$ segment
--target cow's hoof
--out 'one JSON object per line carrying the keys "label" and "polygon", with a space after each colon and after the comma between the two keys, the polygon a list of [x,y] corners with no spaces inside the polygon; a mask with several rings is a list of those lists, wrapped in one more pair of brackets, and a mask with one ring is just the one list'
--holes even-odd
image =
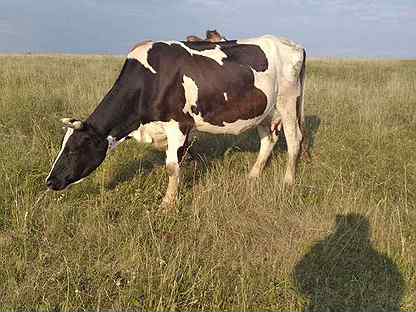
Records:
{"label": "cow's hoof", "polygon": [[164,213],[168,214],[169,213],[175,213],[176,211],[176,199],[168,199],[164,198],[161,203],[159,207],[161,212]]}
{"label": "cow's hoof", "polygon": [[293,190],[295,182],[294,184],[294,177],[292,175],[286,174],[284,178],[283,183],[284,188],[288,189]]}
{"label": "cow's hoof", "polygon": [[252,179],[256,179],[260,177],[262,171],[257,167],[259,166],[254,165],[250,171],[248,175],[249,178]]}
{"label": "cow's hoof", "polygon": [[312,160],[311,156],[309,152],[310,151],[304,151],[301,153],[301,157],[302,161],[309,162],[313,161]]}

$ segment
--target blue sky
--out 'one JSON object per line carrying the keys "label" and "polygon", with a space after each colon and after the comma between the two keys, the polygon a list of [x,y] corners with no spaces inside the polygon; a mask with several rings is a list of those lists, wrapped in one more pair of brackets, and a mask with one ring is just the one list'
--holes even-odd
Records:
{"label": "blue sky", "polygon": [[217,29],[229,39],[251,37],[265,34],[289,37],[305,46],[310,56],[351,57],[416,58],[416,0],[362,0],[358,1],[336,0],[241,0],[237,1],[225,0],[177,0],[173,1],[153,0],[12,0],[0,0],[0,53],[18,53],[23,52],[44,53],[76,53],[125,54],[134,43],[147,39],[158,40],[183,39],[190,34],[203,35],[206,29]]}

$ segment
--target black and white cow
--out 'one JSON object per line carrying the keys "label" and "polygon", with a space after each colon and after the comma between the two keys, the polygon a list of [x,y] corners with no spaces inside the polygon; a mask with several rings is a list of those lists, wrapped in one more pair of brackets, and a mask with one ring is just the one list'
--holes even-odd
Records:
{"label": "black and white cow", "polygon": [[166,150],[166,166],[170,181],[162,204],[170,205],[175,203],[178,190],[180,171],[179,164],[186,148],[190,132],[194,130],[211,133],[237,135],[256,126],[261,140],[259,155],[249,175],[258,178],[277,140],[277,129],[283,127],[288,147],[288,161],[284,182],[290,186],[294,183],[296,163],[300,149],[306,152],[306,144],[301,144],[304,137],[303,90],[304,86],[305,54],[303,47],[286,39],[268,36],[250,39],[213,43],[205,41],[199,42],[146,42],[136,45],[129,53],[119,76],[114,85],[95,110],[85,121],[68,118],[61,119],[68,128],[58,155],[47,178],[47,186],[53,190],[62,190],[86,177],[102,163],[110,150],[127,138],[133,137],[140,142],[151,143]]}

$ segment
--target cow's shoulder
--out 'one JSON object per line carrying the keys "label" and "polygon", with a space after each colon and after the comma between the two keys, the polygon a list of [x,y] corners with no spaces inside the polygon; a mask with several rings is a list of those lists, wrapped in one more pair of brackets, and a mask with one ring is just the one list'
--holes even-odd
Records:
{"label": "cow's shoulder", "polygon": [[150,40],[144,40],[146,41],[139,42],[134,45],[129,51],[129,53],[134,51],[139,48],[143,46],[146,46],[152,43],[154,41]]}
{"label": "cow's shoulder", "polygon": [[137,44],[131,49],[127,56],[128,59],[134,59],[140,62],[145,68],[149,69],[152,73],[156,73],[155,69],[149,64],[148,59],[148,54],[154,43],[153,41],[144,41]]}

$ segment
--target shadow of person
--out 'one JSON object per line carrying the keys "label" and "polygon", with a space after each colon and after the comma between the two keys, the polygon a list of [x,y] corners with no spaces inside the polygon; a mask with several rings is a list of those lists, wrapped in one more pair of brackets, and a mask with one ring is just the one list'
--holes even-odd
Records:
{"label": "shadow of person", "polygon": [[337,215],[333,234],[315,244],[311,249],[297,264],[294,269],[294,278],[298,291],[309,299],[309,304],[304,311],[390,311],[400,311],[400,304],[403,293],[404,285],[402,276],[396,265],[385,255],[378,252],[371,246],[370,237],[370,225],[367,217],[357,214]]}

